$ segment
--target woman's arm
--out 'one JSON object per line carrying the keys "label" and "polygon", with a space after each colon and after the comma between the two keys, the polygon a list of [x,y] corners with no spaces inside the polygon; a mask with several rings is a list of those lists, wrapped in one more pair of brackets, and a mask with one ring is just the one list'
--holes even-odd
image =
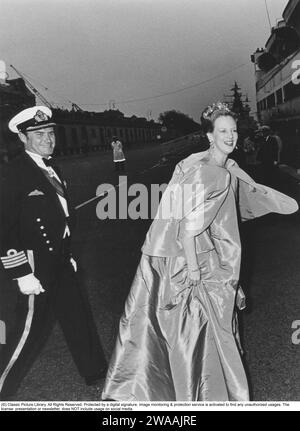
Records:
{"label": "woman's arm", "polygon": [[188,269],[188,282],[190,286],[196,286],[200,284],[201,276],[200,270],[198,264],[196,252],[195,241],[195,237],[186,237],[182,239],[183,248],[185,253]]}
{"label": "woman's arm", "polygon": [[196,253],[195,242],[195,237],[186,237],[182,239],[183,246],[189,270],[193,270],[198,269],[198,265]]}

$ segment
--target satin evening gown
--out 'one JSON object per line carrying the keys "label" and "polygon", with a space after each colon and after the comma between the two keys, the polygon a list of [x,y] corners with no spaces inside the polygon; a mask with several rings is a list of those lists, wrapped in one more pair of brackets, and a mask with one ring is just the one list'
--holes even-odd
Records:
{"label": "satin evening gown", "polygon": [[[245,401],[249,399],[248,384],[242,360],[242,351],[238,333],[237,310],[245,307],[245,298],[239,283],[241,249],[238,224],[239,218],[243,221],[257,217],[272,211],[287,214],[298,210],[297,202],[279,192],[255,183],[233,160],[228,159],[225,168],[209,164],[207,151],[192,155],[178,164],[168,187],[164,193],[156,216],[148,232],[142,250],[142,256],[120,321],[119,332],[101,398],[124,401]],[[197,258],[201,274],[201,286],[190,288],[187,283],[187,265],[181,239],[187,236],[195,238]],[[189,185],[201,185],[194,189]],[[166,217],[166,207],[170,214]]]}

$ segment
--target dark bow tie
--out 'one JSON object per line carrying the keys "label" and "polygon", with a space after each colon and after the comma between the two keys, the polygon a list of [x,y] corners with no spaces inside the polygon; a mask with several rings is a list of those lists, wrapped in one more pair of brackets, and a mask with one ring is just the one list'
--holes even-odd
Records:
{"label": "dark bow tie", "polygon": [[48,166],[51,167],[55,167],[55,163],[53,159],[52,158],[48,159],[44,158],[42,159],[44,163],[48,168]]}

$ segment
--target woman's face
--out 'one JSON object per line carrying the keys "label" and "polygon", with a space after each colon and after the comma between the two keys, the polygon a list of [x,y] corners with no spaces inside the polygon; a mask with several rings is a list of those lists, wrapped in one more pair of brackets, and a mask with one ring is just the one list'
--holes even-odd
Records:
{"label": "woman's face", "polygon": [[207,133],[208,139],[214,144],[214,150],[222,153],[226,155],[230,154],[236,146],[238,137],[237,130],[236,121],[230,116],[220,116],[215,120],[214,125],[214,129],[212,133]]}

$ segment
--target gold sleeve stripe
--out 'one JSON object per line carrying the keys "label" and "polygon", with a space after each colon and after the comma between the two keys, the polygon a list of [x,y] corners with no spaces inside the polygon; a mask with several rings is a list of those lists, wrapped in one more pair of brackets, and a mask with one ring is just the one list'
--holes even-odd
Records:
{"label": "gold sleeve stripe", "polygon": [[7,262],[16,260],[20,258],[20,257],[24,257],[26,258],[25,252],[24,251],[20,251],[22,252],[11,254],[12,255],[2,256],[1,258],[2,262]]}
{"label": "gold sleeve stripe", "polygon": [[25,257],[20,257],[19,259],[12,262],[3,262],[2,260],[3,265],[5,269],[13,268],[19,266],[28,262],[27,258],[24,256]]}

